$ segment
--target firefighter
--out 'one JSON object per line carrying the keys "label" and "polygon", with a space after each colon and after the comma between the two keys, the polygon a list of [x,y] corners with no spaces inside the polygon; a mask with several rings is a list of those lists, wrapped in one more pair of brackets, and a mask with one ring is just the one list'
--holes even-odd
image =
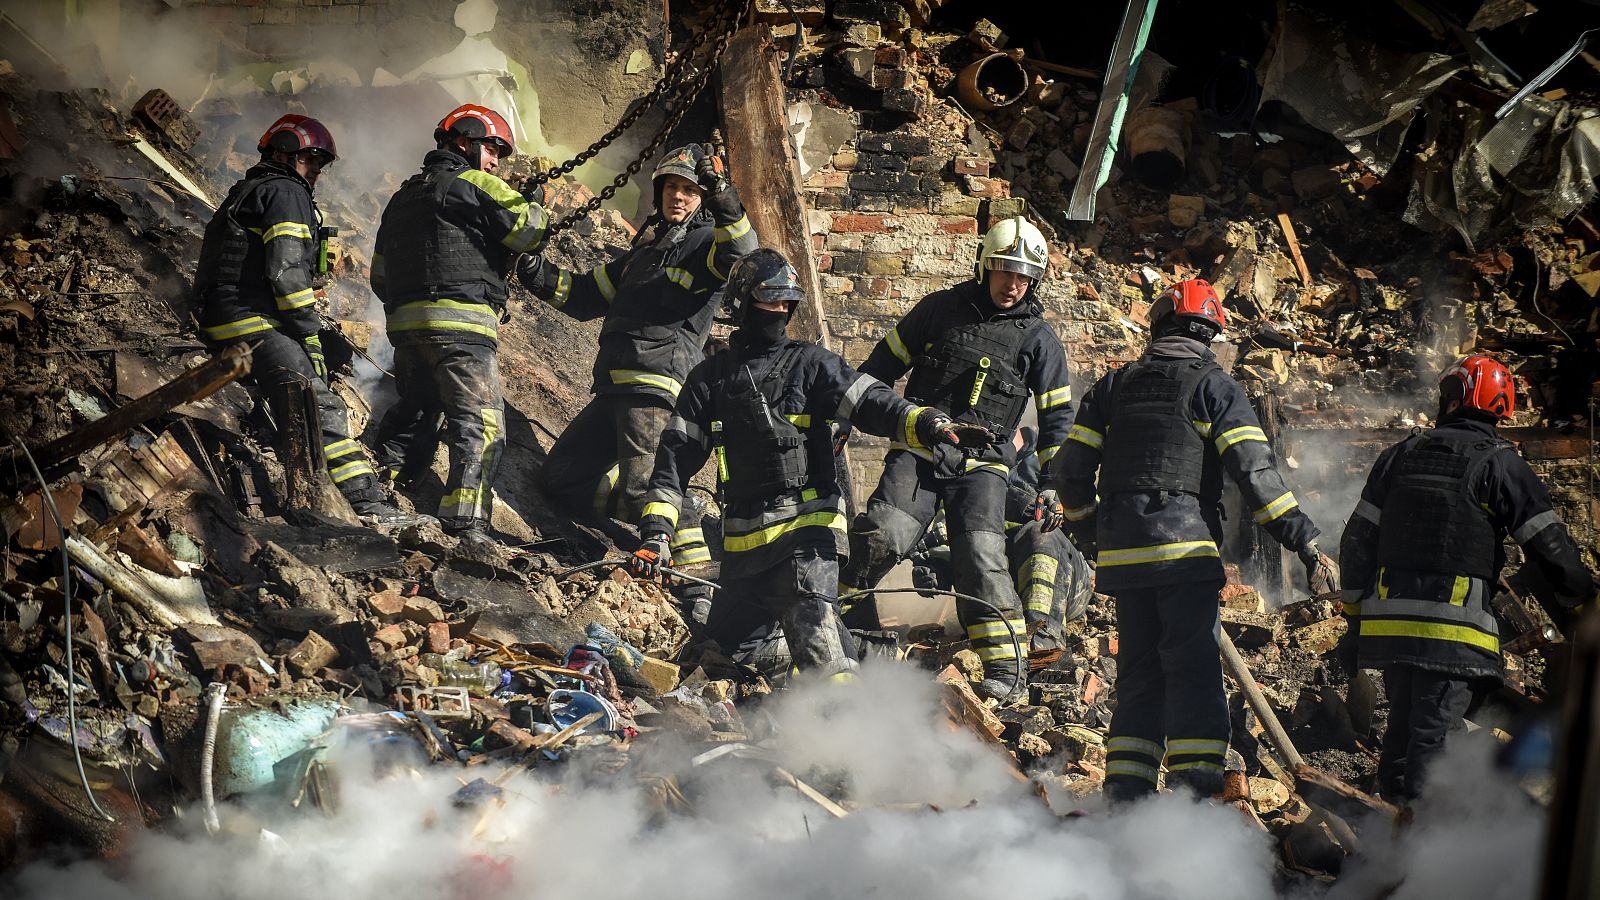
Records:
{"label": "firefighter", "polygon": [[[1008,703],[1024,691],[1011,634],[1026,629],[1024,613],[1007,567],[1004,515],[1008,479],[1015,457],[1012,438],[1032,393],[1039,418],[1039,461],[1048,466],[1068,431],[1073,416],[1068,364],[1062,343],[1044,319],[1035,289],[1048,264],[1048,249],[1042,233],[1022,217],[999,220],[985,235],[974,279],[927,295],[877,344],[860,370],[890,385],[910,371],[904,395],[913,402],[948,409],[957,421],[989,429],[994,441],[984,451],[910,447],[903,441],[892,442],[878,487],[850,529],[850,556],[841,591],[875,587],[888,571],[910,553],[942,503],[949,519],[955,591],[986,599],[1005,613],[958,599],[957,613],[972,645],[984,663],[984,679],[976,689],[983,696]],[[846,620],[853,627],[877,629],[875,604],[863,603]]]}
{"label": "firefighter", "polygon": [[425,155],[421,170],[404,182],[383,211],[371,266],[371,286],[385,307],[388,338],[395,347],[394,372],[400,399],[378,427],[378,460],[394,473],[405,467],[407,449],[433,447],[421,437],[443,416],[450,469],[437,514],[445,530],[471,544],[489,543],[494,479],[504,444],[503,402],[497,356],[498,327],[507,315],[507,277],[519,255],[538,249],[546,233],[547,217],[542,207],[530,203],[493,173],[516,150],[511,129],[499,112],[469,103],[450,111],[435,128],[436,148]]}
{"label": "firefighter", "polygon": [[1595,596],[1596,585],[1565,525],[1558,518],[1545,487],[1509,441],[1498,436],[1496,425],[1515,410],[1514,380],[1507,368],[1489,356],[1471,355],[1451,365],[1440,378],[1437,428],[1417,433],[1383,452],[1374,465],[1340,542],[1340,562],[1345,582],[1344,611],[1352,626],[1360,667],[1380,669],[1391,708],[1378,769],[1378,791],[1393,802],[1409,804],[1423,789],[1427,766],[1442,749],[1448,733],[1458,729],[1475,689],[1497,684],[1503,672],[1498,633],[1489,603],[1505,561],[1504,539],[1510,535],[1536,564],[1559,604],[1572,609]]}
{"label": "firefighter", "polygon": [[1053,506],[1058,502],[1079,546],[1097,545],[1096,590],[1116,598],[1119,636],[1117,700],[1107,744],[1106,790],[1116,801],[1133,799],[1156,790],[1158,769],[1166,761],[1168,785],[1187,785],[1204,797],[1221,791],[1230,726],[1219,655],[1219,592],[1225,581],[1220,555],[1222,471],[1236,482],[1255,522],[1300,557],[1314,594],[1336,589],[1334,566],[1314,542],[1319,532],[1277,473],[1271,449],[1241,386],[1219,367],[1207,344],[1226,327],[1220,300],[1207,281],[1180,281],[1156,300],[1150,311],[1152,341],[1140,359],[1101,378],[1086,397],[1052,473],[1056,494],[1042,498]]}
{"label": "firefighter", "polygon": [[630,562],[635,573],[650,576],[675,560],[672,543],[689,478],[714,456],[723,520],[722,590],[712,604],[707,629],[731,652],[743,637],[781,623],[793,661],[802,670],[835,677],[855,669],[855,658],[836,611],[836,585],[846,523],[844,502],[834,466],[830,422],[845,419],[870,433],[895,436],[918,449],[955,443],[950,417],[904,400],[877,379],[855,372],[842,358],[815,344],[788,339],[785,327],[804,297],[794,268],[775,250],[758,249],[733,264],[726,291],[737,325],[729,347],[692,369],[661,440],[640,524],[643,543]]}
{"label": "firefighter", "polygon": [[[604,316],[593,374],[592,399],[551,446],[541,474],[548,496],[571,509],[589,509],[636,525],[659,442],[689,371],[704,358],[703,350],[730,265],[756,245],[756,237],[720,156],[708,147],[692,143],[665,156],[652,175],[655,209],[626,254],[589,272],[575,273],[541,262],[522,274],[522,282],[547,303],[582,321]],[[709,553],[697,533],[686,527],[680,536],[687,542],[676,549],[680,563],[709,560]]]}
{"label": "firefighter", "polygon": [[[1007,487],[1005,522],[1008,568],[1022,602],[1033,651],[1046,651],[1065,647],[1064,625],[1083,616],[1093,592],[1093,573],[1083,555],[1060,528],[1060,517],[1041,490],[1043,474],[1036,454],[1037,430],[1029,425],[1019,428],[1014,439],[1017,455]],[[912,554],[914,587],[949,590],[953,585],[947,523],[942,513],[930,526]]]}
{"label": "firefighter", "polygon": [[266,390],[308,381],[314,389],[325,456],[331,480],[361,518],[378,525],[401,525],[419,520],[389,505],[363,447],[350,437],[347,407],[328,387],[329,376],[320,339],[322,320],[317,311],[313,277],[326,272],[320,214],[312,196],[322,170],[337,158],[334,138],[318,119],[292,114],[282,116],[268,128],[257,143],[261,158],[230,191],[206,228],[194,287],[202,335],[213,350],[237,343],[254,344],[252,368],[255,385]]}

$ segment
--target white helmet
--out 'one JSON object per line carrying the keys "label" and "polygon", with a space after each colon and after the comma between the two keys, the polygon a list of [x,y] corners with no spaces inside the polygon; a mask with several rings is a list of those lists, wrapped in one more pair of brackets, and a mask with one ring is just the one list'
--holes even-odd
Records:
{"label": "white helmet", "polygon": [[1049,258],[1046,240],[1038,228],[1020,216],[1001,220],[993,225],[985,235],[976,277],[981,281],[987,271],[998,270],[1022,274],[1037,283],[1045,272]]}

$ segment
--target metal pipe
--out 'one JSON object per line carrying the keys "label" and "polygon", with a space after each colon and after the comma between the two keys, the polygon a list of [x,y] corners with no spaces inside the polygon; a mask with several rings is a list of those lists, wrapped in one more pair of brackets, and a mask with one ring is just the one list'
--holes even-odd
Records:
{"label": "metal pipe", "polygon": [[1267,699],[1256,683],[1252,674],[1227,632],[1218,630],[1223,660],[1243,692],[1250,706],[1260,720],[1289,770],[1293,772],[1303,765],[1304,761],[1290,740],[1285,730],[1271,708]]}
{"label": "metal pipe", "polygon": [[208,685],[206,695],[208,701],[207,716],[200,762],[201,790],[205,826],[209,834],[215,834],[221,829],[215,803],[213,774],[215,747],[221,710],[226,692],[226,684],[214,682]]}
{"label": "metal pipe", "polygon": [[[580,565],[556,572],[553,577],[560,580],[579,572],[609,566],[627,565],[628,560],[624,558],[608,558]],[[714,591],[720,590],[721,586],[713,581],[686,574],[670,566],[664,566],[661,571],[670,577],[709,587]]]}

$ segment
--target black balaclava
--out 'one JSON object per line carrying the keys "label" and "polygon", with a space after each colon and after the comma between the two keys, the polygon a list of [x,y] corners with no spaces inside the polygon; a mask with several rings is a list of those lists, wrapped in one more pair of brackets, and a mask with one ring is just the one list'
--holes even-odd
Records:
{"label": "black balaclava", "polygon": [[740,328],[746,342],[754,346],[772,346],[786,338],[787,325],[792,313],[764,310],[751,303],[745,303]]}

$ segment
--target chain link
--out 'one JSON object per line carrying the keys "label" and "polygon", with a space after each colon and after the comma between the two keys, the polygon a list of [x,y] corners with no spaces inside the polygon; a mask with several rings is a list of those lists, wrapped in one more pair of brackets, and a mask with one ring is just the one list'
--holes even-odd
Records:
{"label": "chain link", "polygon": [[[708,83],[711,73],[754,0],[718,0],[705,27],[692,35],[688,43],[667,68],[650,92],[606,134],[570,160],[529,179],[530,186],[543,184],[555,176],[569,173],[595,156],[664,99],[665,118],[662,127],[636,157],[605,187],[588,201],[548,226],[547,239],[569,228],[608,201],[658,153]],[[697,63],[698,52],[714,34],[714,40],[703,61]]]}

